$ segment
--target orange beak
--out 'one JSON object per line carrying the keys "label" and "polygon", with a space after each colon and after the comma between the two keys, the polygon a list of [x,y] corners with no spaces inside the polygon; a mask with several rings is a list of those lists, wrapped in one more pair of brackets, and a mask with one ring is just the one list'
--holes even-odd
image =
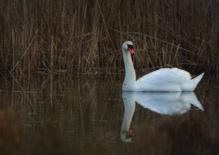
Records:
{"label": "orange beak", "polygon": [[133,48],[129,48],[128,51],[129,52],[132,54],[136,53],[135,52],[135,49]]}

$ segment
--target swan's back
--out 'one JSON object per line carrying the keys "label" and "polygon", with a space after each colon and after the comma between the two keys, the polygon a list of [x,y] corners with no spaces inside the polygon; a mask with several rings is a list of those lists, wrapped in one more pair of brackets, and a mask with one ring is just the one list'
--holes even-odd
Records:
{"label": "swan's back", "polygon": [[145,75],[137,80],[137,84],[139,84],[150,83],[151,85],[156,84],[156,85],[163,84],[169,84],[167,83],[176,84],[180,84],[192,79],[190,73],[184,70],[176,68],[163,68],[161,69],[160,69]]}

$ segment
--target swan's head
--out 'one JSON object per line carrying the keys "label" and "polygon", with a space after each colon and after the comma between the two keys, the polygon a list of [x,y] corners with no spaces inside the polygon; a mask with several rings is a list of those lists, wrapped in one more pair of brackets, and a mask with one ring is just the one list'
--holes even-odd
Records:
{"label": "swan's head", "polygon": [[120,137],[122,141],[126,143],[130,143],[132,140],[133,133],[133,129],[129,129],[128,131],[123,131],[120,133]]}
{"label": "swan's head", "polygon": [[124,52],[128,52],[132,54],[136,53],[135,52],[134,45],[132,41],[125,41],[122,45],[122,49]]}

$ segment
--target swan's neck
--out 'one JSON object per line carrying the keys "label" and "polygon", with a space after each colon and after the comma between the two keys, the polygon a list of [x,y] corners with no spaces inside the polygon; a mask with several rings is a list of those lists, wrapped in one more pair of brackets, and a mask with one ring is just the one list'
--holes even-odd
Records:
{"label": "swan's neck", "polygon": [[135,100],[135,96],[132,92],[132,94],[128,93],[126,94],[122,94],[122,96],[124,104],[124,113],[121,127],[120,136],[122,140],[122,141],[126,142],[130,142],[131,140],[131,138],[128,138],[127,135],[130,129],[130,127],[132,120],[135,110],[135,105],[136,107]]}
{"label": "swan's neck", "polygon": [[123,87],[127,87],[134,86],[134,84],[136,80],[136,75],[132,60],[130,53],[123,50],[123,57],[125,69],[125,78],[123,83]]}

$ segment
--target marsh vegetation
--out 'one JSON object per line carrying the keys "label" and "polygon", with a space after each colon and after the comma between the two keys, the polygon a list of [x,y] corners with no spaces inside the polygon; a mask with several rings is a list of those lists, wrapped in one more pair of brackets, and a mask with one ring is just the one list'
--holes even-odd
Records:
{"label": "marsh vegetation", "polygon": [[207,1],[203,0],[182,1],[170,0],[165,1],[159,0],[142,0],[138,1],[130,0],[112,0],[110,1],[98,0],[89,1],[85,0],[62,0],[58,1],[46,0],[33,0],[29,1],[25,0],[20,1],[14,0],[0,0],[0,29],[1,33],[0,38],[0,70],[7,73],[9,71],[19,77],[23,77],[30,78],[32,72],[42,72],[47,73],[51,71],[61,72],[70,71],[78,73],[122,73],[124,70],[121,55],[121,45],[124,40],[132,40],[136,43],[138,52],[134,58],[136,68],[138,72],[145,72],[162,67],[169,67],[174,66],[186,69],[194,73],[199,72],[219,72],[218,36],[219,32],[218,25],[219,18],[218,13],[219,3],[214,0]]}
{"label": "marsh vegetation", "polygon": [[178,116],[163,116],[138,106],[136,107],[131,126],[134,130],[133,143],[124,145],[119,136],[124,109],[121,92],[124,70],[122,58],[121,45],[124,40],[132,40],[136,45],[137,51],[134,57],[135,68],[138,75],[163,67],[177,67],[188,70],[194,74],[203,72],[207,72],[211,75],[219,72],[219,55],[218,51],[219,33],[218,24],[219,18],[218,14],[219,4],[217,0],[180,0],[112,0],[108,1],[100,0],[0,0],[0,118],[0,153],[5,154],[109,154],[164,154],[218,154],[219,133],[218,106],[218,80],[204,78],[196,92],[204,111],[197,110],[194,106],[185,114]]}

